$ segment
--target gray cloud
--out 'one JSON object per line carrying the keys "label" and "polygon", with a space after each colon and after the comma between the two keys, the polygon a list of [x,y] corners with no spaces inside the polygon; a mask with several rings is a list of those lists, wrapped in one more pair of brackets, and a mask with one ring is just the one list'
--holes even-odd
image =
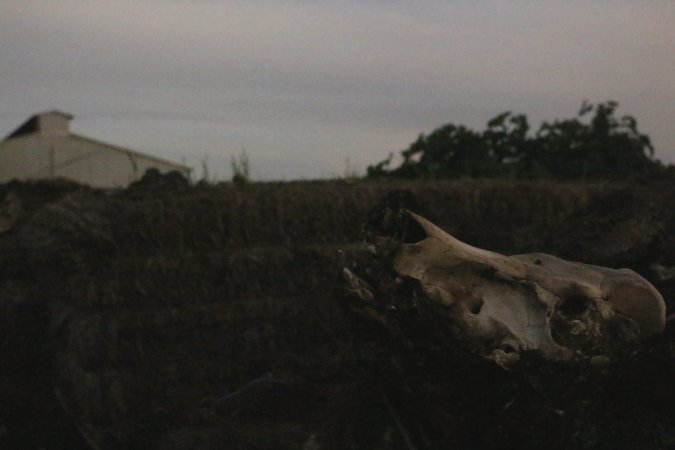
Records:
{"label": "gray cloud", "polygon": [[573,115],[584,98],[594,101],[619,100],[622,112],[636,115],[643,130],[652,136],[659,158],[675,163],[675,132],[670,122],[675,115],[675,6],[666,1],[552,1],[428,1],[414,7],[403,2],[271,1],[227,2],[160,0],[75,1],[5,0],[0,6],[0,119],[7,132],[34,111],[56,107],[75,113],[74,129],[85,134],[198,166],[204,158],[226,177],[230,156],[247,149],[256,178],[340,176],[348,159],[361,168],[405,147],[419,134],[451,121],[479,128],[492,116],[506,109],[526,113],[534,122]]}

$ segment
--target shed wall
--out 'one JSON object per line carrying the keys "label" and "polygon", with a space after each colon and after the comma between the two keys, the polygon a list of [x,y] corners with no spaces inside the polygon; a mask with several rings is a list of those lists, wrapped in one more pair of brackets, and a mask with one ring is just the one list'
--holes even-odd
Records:
{"label": "shed wall", "polygon": [[21,179],[48,178],[52,175],[50,172],[50,160],[51,148],[50,143],[37,134],[33,134],[15,138],[0,142],[0,182],[7,182],[13,179]]}
{"label": "shed wall", "polygon": [[100,142],[73,135],[58,137],[33,134],[0,142],[0,182],[6,182],[15,179],[23,180],[28,179],[62,177],[96,187],[126,187],[129,183],[137,180],[150,168],[155,168],[164,173],[173,170],[179,170],[187,176],[189,175],[184,167]]}

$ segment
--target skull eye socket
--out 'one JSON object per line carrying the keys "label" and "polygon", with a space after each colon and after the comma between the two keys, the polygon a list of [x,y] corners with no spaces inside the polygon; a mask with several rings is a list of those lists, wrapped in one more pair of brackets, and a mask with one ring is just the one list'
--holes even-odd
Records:
{"label": "skull eye socket", "polygon": [[503,344],[502,346],[502,350],[506,353],[515,353],[517,350],[513,345],[509,344]]}
{"label": "skull eye socket", "polygon": [[470,308],[470,312],[475,315],[479,314],[481,311],[483,304],[484,304],[483,300],[479,299],[478,300],[478,301],[472,304]]}
{"label": "skull eye socket", "polygon": [[590,299],[585,296],[577,294],[572,294],[565,297],[562,302],[558,308],[560,312],[568,316],[577,316],[582,314],[588,310],[590,303]]}

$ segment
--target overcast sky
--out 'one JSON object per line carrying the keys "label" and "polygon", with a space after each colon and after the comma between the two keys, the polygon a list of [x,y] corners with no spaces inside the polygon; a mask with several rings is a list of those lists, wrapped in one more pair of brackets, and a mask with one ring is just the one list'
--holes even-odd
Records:
{"label": "overcast sky", "polygon": [[655,0],[513,1],[454,0],[407,2],[399,0],[276,0],[272,1],[160,0],[0,0],[0,134],[6,135],[30,115],[41,110],[60,109],[76,115],[72,125],[74,132],[191,165],[199,176],[204,160],[212,173],[229,179],[231,156],[247,151],[254,180],[343,176],[347,163],[359,170],[407,147],[418,135],[450,122],[481,129],[490,118],[505,110],[526,114],[535,129],[541,121],[574,116],[585,98],[594,103],[612,99],[620,102],[618,113],[636,116],[641,130],[651,136],[660,160],[675,163],[675,2]]}

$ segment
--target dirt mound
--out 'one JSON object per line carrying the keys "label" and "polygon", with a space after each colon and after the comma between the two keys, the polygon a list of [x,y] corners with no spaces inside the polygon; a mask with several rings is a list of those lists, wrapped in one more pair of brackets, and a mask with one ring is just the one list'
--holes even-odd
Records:
{"label": "dirt mound", "polygon": [[671,265],[675,264],[675,238],[672,233],[675,222],[675,210],[669,204],[675,196],[675,185],[671,182],[660,182],[622,187],[597,196],[585,206],[569,216],[548,235],[545,244],[558,254],[567,257],[580,258],[591,263],[610,265],[639,265],[646,266],[655,262]]}
{"label": "dirt mound", "polygon": [[[608,240],[583,241],[598,225],[608,230],[613,222],[601,222],[614,208],[590,221],[586,232],[578,221],[594,217],[590,206],[606,195],[630,198],[628,186],[484,181],[373,183],[319,182],[188,186],[180,180],[149,179],[125,191],[101,192],[65,182],[0,185],[0,327],[3,331],[0,382],[6,400],[0,407],[0,448],[241,448],[368,449],[493,448],[517,441],[524,448],[618,448],[619,438],[627,440],[623,448],[662,448],[672,444],[672,387],[664,381],[673,374],[667,338],[616,367],[552,367],[533,360],[532,367],[511,373],[456,352],[433,331],[408,318],[406,339],[356,318],[340,299],[338,272],[343,263],[358,264],[365,258],[361,243],[369,209],[391,191],[407,192],[426,216],[471,244],[509,253],[539,250],[543,236],[553,236],[553,230],[576,230],[544,241],[551,248],[583,248],[590,255],[602,255]],[[674,229],[672,221],[658,219],[641,234],[627,226],[625,261],[639,254],[639,262],[672,263],[658,251],[671,243],[662,236]],[[664,188],[642,187],[656,206],[646,210],[655,217],[666,207]],[[644,200],[636,199],[634,217],[639,218]]]}

